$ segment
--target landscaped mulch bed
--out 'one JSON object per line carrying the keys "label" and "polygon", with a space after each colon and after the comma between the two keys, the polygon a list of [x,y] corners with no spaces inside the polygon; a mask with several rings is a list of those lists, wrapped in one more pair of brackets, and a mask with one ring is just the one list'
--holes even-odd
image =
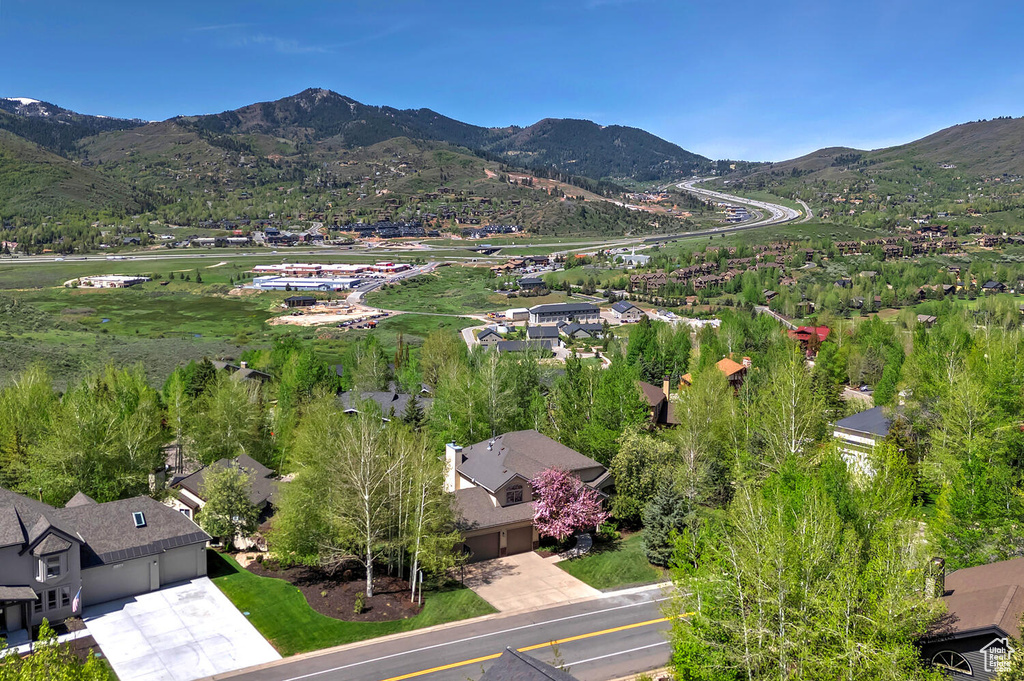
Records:
{"label": "landscaped mulch bed", "polygon": [[374,580],[374,597],[364,599],[364,611],[358,615],[354,611],[357,594],[365,591],[365,574],[351,570],[339,571],[332,575],[318,569],[302,566],[282,567],[270,561],[254,562],[247,564],[246,569],[259,576],[283,579],[300,589],[312,609],[326,616],[341,620],[357,622],[380,622],[408,618],[418,614],[421,608],[409,600],[410,586],[407,581],[386,575],[378,575]]}

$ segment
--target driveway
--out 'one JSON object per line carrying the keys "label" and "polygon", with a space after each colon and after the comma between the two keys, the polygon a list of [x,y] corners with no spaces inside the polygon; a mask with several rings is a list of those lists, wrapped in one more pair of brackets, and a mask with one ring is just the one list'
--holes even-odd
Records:
{"label": "driveway", "polygon": [[534,552],[528,552],[473,564],[466,567],[465,584],[499,611],[508,612],[574,603],[599,597],[601,592],[578,580]]}
{"label": "driveway", "polygon": [[249,666],[278,660],[282,658],[211,581],[205,577],[135,597],[86,608],[83,618],[89,631],[113,667],[120,681],[188,681]]}

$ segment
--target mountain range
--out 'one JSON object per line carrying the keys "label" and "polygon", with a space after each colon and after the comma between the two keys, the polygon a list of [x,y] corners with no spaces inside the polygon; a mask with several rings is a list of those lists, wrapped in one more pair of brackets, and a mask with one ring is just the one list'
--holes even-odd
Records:
{"label": "mountain range", "polygon": [[[161,122],[85,115],[31,98],[0,98],[0,219],[28,218],[65,213],[122,215],[174,205],[199,205],[231,198],[236,189],[254,196],[266,185],[291,183],[307,192],[358,184],[355,169],[372,179],[382,163],[390,174],[437,177],[415,191],[431,191],[455,179],[464,183],[464,190],[504,195],[495,178],[499,174],[521,172],[561,180],[611,197],[626,182],[667,182],[684,177],[739,168],[727,177],[736,186],[790,190],[816,181],[846,183],[851,173],[913,184],[915,172],[929,180],[976,178],[1002,174],[1024,174],[1024,119],[1003,118],[954,126],[909,144],[871,151],[834,147],[784,162],[763,164],[715,162],[639,129],[580,120],[547,118],[527,127],[488,128],[458,121],[428,109],[403,109],[367,105],[326,89],[308,89],[295,95],[216,114],[175,117]],[[408,153],[416,161],[403,170],[387,164]],[[269,210],[267,200],[254,197],[249,213]],[[354,202],[365,195],[365,186],[354,197],[348,215],[365,210]],[[391,189],[381,185],[365,201],[370,203]],[[383,144],[394,140],[407,140],[399,146]],[[184,217],[194,217],[203,211],[197,208]],[[392,157],[378,157],[384,148]]]}

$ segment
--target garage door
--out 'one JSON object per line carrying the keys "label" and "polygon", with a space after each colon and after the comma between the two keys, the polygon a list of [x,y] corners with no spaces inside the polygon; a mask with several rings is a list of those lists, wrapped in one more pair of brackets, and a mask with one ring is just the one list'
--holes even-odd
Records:
{"label": "garage door", "polygon": [[82,570],[82,586],[83,600],[90,605],[145,593],[151,590],[151,574],[150,562],[156,558],[149,557],[126,561],[113,565],[103,565]]}
{"label": "garage door", "polygon": [[498,532],[490,534],[482,535],[465,539],[464,544],[472,551],[471,562],[493,559],[499,557],[500,536]]}
{"label": "garage door", "polygon": [[200,557],[197,553],[205,548],[200,546],[188,546],[170,550],[160,555],[160,581],[161,587],[179,582],[193,579],[200,576],[198,568]]}
{"label": "garage door", "polygon": [[533,550],[533,529],[531,525],[527,527],[512,529],[507,532],[507,555],[527,552]]}

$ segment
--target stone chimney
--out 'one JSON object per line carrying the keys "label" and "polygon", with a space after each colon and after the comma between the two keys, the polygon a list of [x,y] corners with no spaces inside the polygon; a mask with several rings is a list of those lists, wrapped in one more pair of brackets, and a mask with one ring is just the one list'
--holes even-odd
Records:
{"label": "stone chimney", "polygon": [[934,557],[929,562],[926,569],[925,586],[925,595],[929,598],[937,598],[942,597],[945,593],[945,578],[944,559],[940,557]]}
{"label": "stone chimney", "polygon": [[665,399],[668,400],[670,396],[670,378],[667,374],[663,378],[662,389]]}
{"label": "stone chimney", "polygon": [[462,447],[453,443],[446,444],[445,449],[445,477],[444,488],[447,493],[455,492],[458,488],[458,484],[459,476],[457,470],[457,466],[463,462]]}
{"label": "stone chimney", "polygon": [[743,357],[742,364],[744,367],[748,369],[752,367],[752,361],[750,357]]}

